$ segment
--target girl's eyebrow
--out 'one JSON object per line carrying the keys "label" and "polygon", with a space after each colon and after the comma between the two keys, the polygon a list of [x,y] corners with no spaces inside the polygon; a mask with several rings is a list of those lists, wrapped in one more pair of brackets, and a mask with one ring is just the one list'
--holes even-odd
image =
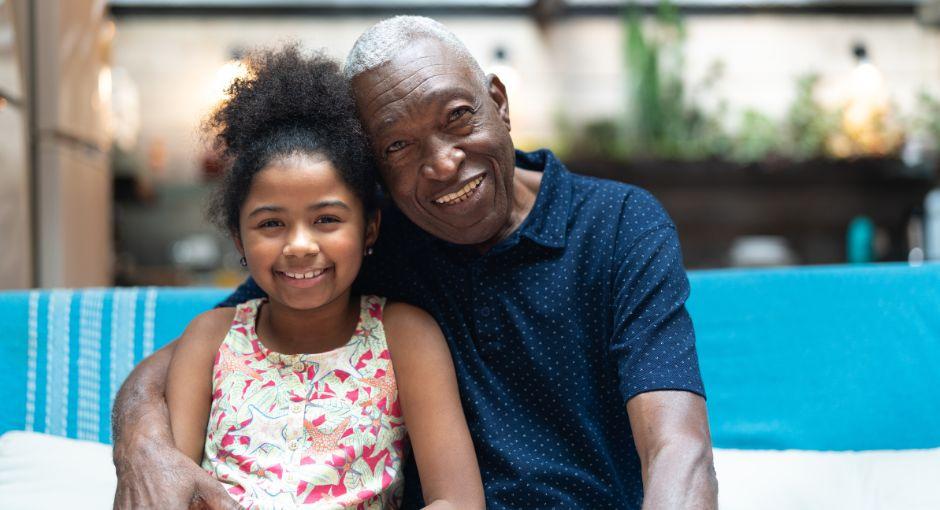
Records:
{"label": "girl's eyebrow", "polygon": [[340,200],[337,199],[333,200],[324,200],[308,206],[308,210],[316,210],[327,207],[333,206],[351,210],[350,206]]}
{"label": "girl's eyebrow", "polygon": [[[307,210],[317,210],[328,207],[339,207],[344,209],[351,210],[351,207],[341,200],[324,200],[308,206]],[[272,205],[263,205],[254,209],[248,216],[249,218],[258,214],[266,212],[275,213],[284,212],[286,209],[284,207]]]}
{"label": "girl's eyebrow", "polygon": [[278,206],[268,205],[263,205],[256,208],[250,213],[249,212],[248,218],[260,213],[267,212],[282,212],[286,209]]}

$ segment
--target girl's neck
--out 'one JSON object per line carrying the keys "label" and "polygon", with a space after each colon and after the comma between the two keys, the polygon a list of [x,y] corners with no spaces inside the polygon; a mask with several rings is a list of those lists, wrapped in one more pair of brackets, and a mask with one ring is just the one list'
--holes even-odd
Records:
{"label": "girl's neck", "polygon": [[257,333],[264,345],[270,350],[285,354],[312,353],[325,352],[345,345],[353,334],[357,325],[360,307],[348,289],[343,295],[320,307],[312,310],[300,310],[292,309],[280,303],[269,301],[260,309],[257,321]]}

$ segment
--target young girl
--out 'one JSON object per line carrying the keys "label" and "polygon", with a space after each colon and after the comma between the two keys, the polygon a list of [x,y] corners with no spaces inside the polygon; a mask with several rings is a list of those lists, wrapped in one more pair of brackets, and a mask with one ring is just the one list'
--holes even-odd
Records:
{"label": "young girl", "polygon": [[189,325],[172,356],[167,389],[171,428],[177,446],[225,485],[230,495],[246,508],[394,508],[399,504],[406,436],[410,438],[428,508],[483,508],[483,491],[475,455],[459,399],[453,365],[445,342],[435,321],[422,310],[374,296],[354,296],[349,289],[378,235],[380,216],[376,207],[374,171],[349,91],[337,65],[321,56],[305,57],[292,45],[280,51],[257,54],[249,60],[250,76],[233,84],[230,97],[209,120],[230,167],[209,212],[231,234],[249,272],[269,297],[203,313]]}

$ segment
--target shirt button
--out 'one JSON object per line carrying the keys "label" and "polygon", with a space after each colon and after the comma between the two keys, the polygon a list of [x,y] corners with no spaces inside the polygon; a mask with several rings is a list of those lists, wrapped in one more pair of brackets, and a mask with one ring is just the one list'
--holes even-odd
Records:
{"label": "shirt button", "polygon": [[479,312],[481,316],[481,317],[486,318],[490,316],[491,310],[489,307],[482,307]]}
{"label": "shirt button", "polygon": [[305,370],[305,366],[303,362],[298,361],[293,363],[292,367],[291,367],[294,372],[302,372]]}

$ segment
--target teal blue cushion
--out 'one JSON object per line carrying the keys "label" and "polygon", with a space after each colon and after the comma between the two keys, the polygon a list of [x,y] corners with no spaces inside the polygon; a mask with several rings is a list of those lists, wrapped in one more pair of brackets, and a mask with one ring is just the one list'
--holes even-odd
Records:
{"label": "teal blue cushion", "polygon": [[918,267],[897,265],[841,266],[753,271],[731,270],[691,273],[692,295],[688,305],[696,329],[698,350],[707,395],[714,445],[728,448],[765,449],[856,450],[926,448],[940,446],[940,263]]}

